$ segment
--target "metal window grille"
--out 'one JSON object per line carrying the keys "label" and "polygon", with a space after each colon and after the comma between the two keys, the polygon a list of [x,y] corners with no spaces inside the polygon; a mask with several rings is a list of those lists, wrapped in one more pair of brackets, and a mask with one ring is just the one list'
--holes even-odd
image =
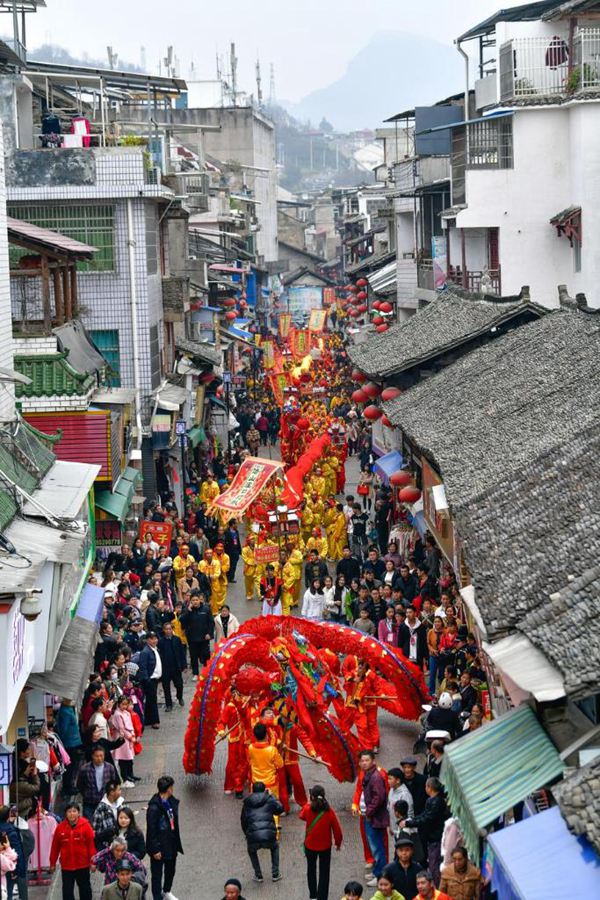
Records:
{"label": "metal window grille", "polygon": [[[48,228],[92,246],[98,249],[92,261],[77,263],[77,271],[115,271],[114,224],[114,206],[110,204],[29,204],[15,203],[8,206],[8,214],[13,217],[43,227]],[[15,247],[16,256],[11,252],[11,261],[15,262],[19,255],[24,254]]]}
{"label": "metal window grille", "polygon": [[469,154],[468,167],[473,168],[492,168],[507,169],[513,167],[513,146],[512,119],[507,118],[476,123],[469,126]]}
{"label": "metal window grille", "polygon": [[119,330],[114,330],[90,330],[89,333],[93,343],[108,363],[110,370],[108,374],[108,380],[111,387],[121,387],[120,347]]}

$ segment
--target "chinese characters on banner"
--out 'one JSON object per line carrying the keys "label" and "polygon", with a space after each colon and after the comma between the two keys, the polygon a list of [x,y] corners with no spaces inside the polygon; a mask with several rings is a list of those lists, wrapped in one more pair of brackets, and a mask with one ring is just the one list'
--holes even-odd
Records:
{"label": "chinese characters on banner", "polygon": [[327,310],[317,309],[311,309],[308,327],[309,332],[321,332],[324,330],[327,318]]}
{"label": "chinese characters on banner", "polygon": [[295,358],[304,358],[309,351],[310,347],[310,341],[309,332],[306,330],[295,330],[293,336],[291,349]]}
{"label": "chinese characters on banner", "polygon": [[247,457],[243,462],[228,489],[213,501],[210,507],[211,511],[226,513],[228,517],[240,518],[245,511],[257,498],[277,471],[285,465],[282,461],[268,460],[256,457]]}
{"label": "chinese characters on banner", "polygon": [[256,547],[254,550],[254,555],[255,559],[258,564],[265,564],[279,561],[280,551],[278,545],[265,544]]}
{"label": "chinese characters on banner", "polygon": [[327,287],[323,289],[323,302],[326,306],[330,306],[336,303],[336,292],[335,288],[331,287]]}
{"label": "chinese characters on banner", "polygon": [[165,546],[169,550],[172,538],[172,523],[168,522],[141,521],[140,525],[140,530],[139,535],[142,541],[146,541],[146,536],[150,534],[152,540],[158,543],[159,547]]}
{"label": "chinese characters on banner", "polygon": [[262,344],[263,354],[263,369],[273,369],[275,365],[274,343],[270,340],[263,340]]}
{"label": "chinese characters on banner", "polygon": [[282,313],[279,315],[278,326],[279,336],[284,340],[288,339],[292,318],[290,313]]}
{"label": "chinese characters on banner", "polygon": [[281,373],[271,374],[268,376],[270,385],[278,405],[282,406],[284,402],[284,392],[289,384],[288,373],[279,372]]}

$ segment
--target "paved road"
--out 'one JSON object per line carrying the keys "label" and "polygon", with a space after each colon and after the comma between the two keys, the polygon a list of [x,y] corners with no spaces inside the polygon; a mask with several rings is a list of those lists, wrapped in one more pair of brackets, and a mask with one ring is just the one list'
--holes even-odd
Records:
{"label": "paved road", "polygon": [[[136,773],[142,777],[136,788],[125,792],[126,800],[145,819],[145,807],[159,775],[169,772],[176,780],[176,793],[180,800],[182,840],[185,854],[179,859],[174,891],[179,900],[221,900],[225,879],[234,876],[242,880],[244,896],[250,900],[301,900],[308,897],[305,875],[305,862],[301,847],[304,825],[294,814],[282,819],[281,860],[282,881],[274,885],[268,878],[261,886],[252,882],[252,872],[239,822],[241,802],[233,796],[225,796],[222,789],[226,756],[225,744],[217,746],[213,775],[197,777],[183,774],[181,761],[183,740],[187,719],[187,710],[178,708],[170,713],[162,713],[161,730],[144,733],[144,752],[136,761]],[[364,867],[357,822],[349,813],[353,786],[335,782],[321,765],[303,760],[302,769],[305,785],[324,783],[330,801],[339,815],[344,835],[343,849],[332,860],[331,899],[338,900],[347,879],[356,878],[364,884]],[[398,765],[401,756],[411,749],[417,730],[414,724],[401,722],[386,713],[380,713],[382,740],[381,761],[386,766]],[[240,565],[237,584],[230,585],[228,600],[235,614],[242,621],[260,613],[258,601],[250,604],[245,601]],[[348,490],[355,488],[359,467],[354,459],[347,463]],[[196,685],[187,676],[184,695],[187,707]],[[263,875],[270,874],[268,851],[261,851],[264,856]],[[47,889],[32,891],[32,900],[48,897]],[[365,898],[372,896],[367,888]]]}

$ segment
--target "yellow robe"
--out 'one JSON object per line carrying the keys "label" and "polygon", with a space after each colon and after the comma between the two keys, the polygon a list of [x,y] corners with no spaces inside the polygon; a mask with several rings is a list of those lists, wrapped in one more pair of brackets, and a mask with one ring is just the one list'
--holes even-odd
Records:
{"label": "yellow robe", "polygon": [[210,505],[220,494],[220,489],[216,481],[209,482],[205,481],[201,483],[200,492],[200,503],[205,502]]}
{"label": "yellow robe", "polygon": [[338,512],[332,524],[332,528],[330,534],[330,558],[337,561],[343,558],[343,549],[347,544],[347,535],[346,520],[343,512]]}
{"label": "yellow robe", "polygon": [[244,576],[246,596],[246,600],[253,600],[258,591],[258,586],[256,578],[257,574],[257,566],[253,547],[247,545],[242,548],[241,554],[244,566]]}
{"label": "yellow robe", "polygon": [[213,590],[211,600],[217,607],[215,614],[216,615],[226,601],[228,586],[228,580],[227,575],[230,568],[230,559],[227,553],[220,554],[222,555],[215,554],[214,558],[219,562],[220,568],[220,574],[216,582],[213,582]]}
{"label": "yellow robe", "polygon": [[175,576],[176,585],[178,585],[184,577],[186,569],[191,566],[194,560],[189,554],[185,559],[179,555],[175,556],[172,564]]}
{"label": "yellow robe", "polygon": [[327,559],[328,549],[328,538],[311,536],[306,542],[306,547],[307,551],[315,549],[323,559]]}
{"label": "yellow robe", "polygon": [[219,561],[214,558],[209,562],[204,559],[200,562],[198,567],[200,572],[207,576],[211,585],[211,595],[210,602],[213,615],[217,615],[221,606],[224,602],[224,600],[218,605],[219,591],[219,581],[221,577],[221,566]]}

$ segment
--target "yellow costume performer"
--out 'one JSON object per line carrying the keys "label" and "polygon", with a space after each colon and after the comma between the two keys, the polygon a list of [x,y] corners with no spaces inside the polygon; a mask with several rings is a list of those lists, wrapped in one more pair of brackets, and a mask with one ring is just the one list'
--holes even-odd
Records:
{"label": "yellow costume performer", "polygon": [[219,582],[221,577],[221,567],[220,563],[213,555],[213,550],[207,549],[204,554],[204,558],[199,564],[199,571],[205,575],[209,580],[211,585],[211,595],[210,602],[213,615],[217,615],[221,606],[224,602],[224,597],[219,605],[218,601],[220,594]]}
{"label": "yellow costume performer", "polygon": [[336,514],[333,520],[331,528],[329,546],[330,558],[337,562],[343,558],[343,549],[347,544],[347,532],[345,516],[343,510],[336,508]]}
{"label": "yellow costume performer", "polygon": [[211,605],[216,606],[214,613],[216,615],[226,601],[228,586],[228,574],[230,567],[230,557],[224,551],[222,542],[218,542],[215,546],[214,551],[214,559],[219,563],[220,569],[220,574],[213,586],[213,591],[211,597]]}
{"label": "yellow costume performer", "polygon": [[259,582],[257,582],[257,565],[255,557],[255,540],[253,536],[249,535],[241,552],[244,567],[243,571],[245,584],[246,600],[251,601],[258,593]]}
{"label": "yellow costume performer", "polygon": [[209,506],[220,494],[219,486],[212,476],[210,476],[201,484],[200,491],[200,502],[206,502]]}
{"label": "yellow costume performer", "polygon": [[312,533],[306,542],[306,547],[307,551],[316,550],[320,557],[326,560],[328,553],[328,542],[327,538],[322,536],[320,528],[314,528]]}

